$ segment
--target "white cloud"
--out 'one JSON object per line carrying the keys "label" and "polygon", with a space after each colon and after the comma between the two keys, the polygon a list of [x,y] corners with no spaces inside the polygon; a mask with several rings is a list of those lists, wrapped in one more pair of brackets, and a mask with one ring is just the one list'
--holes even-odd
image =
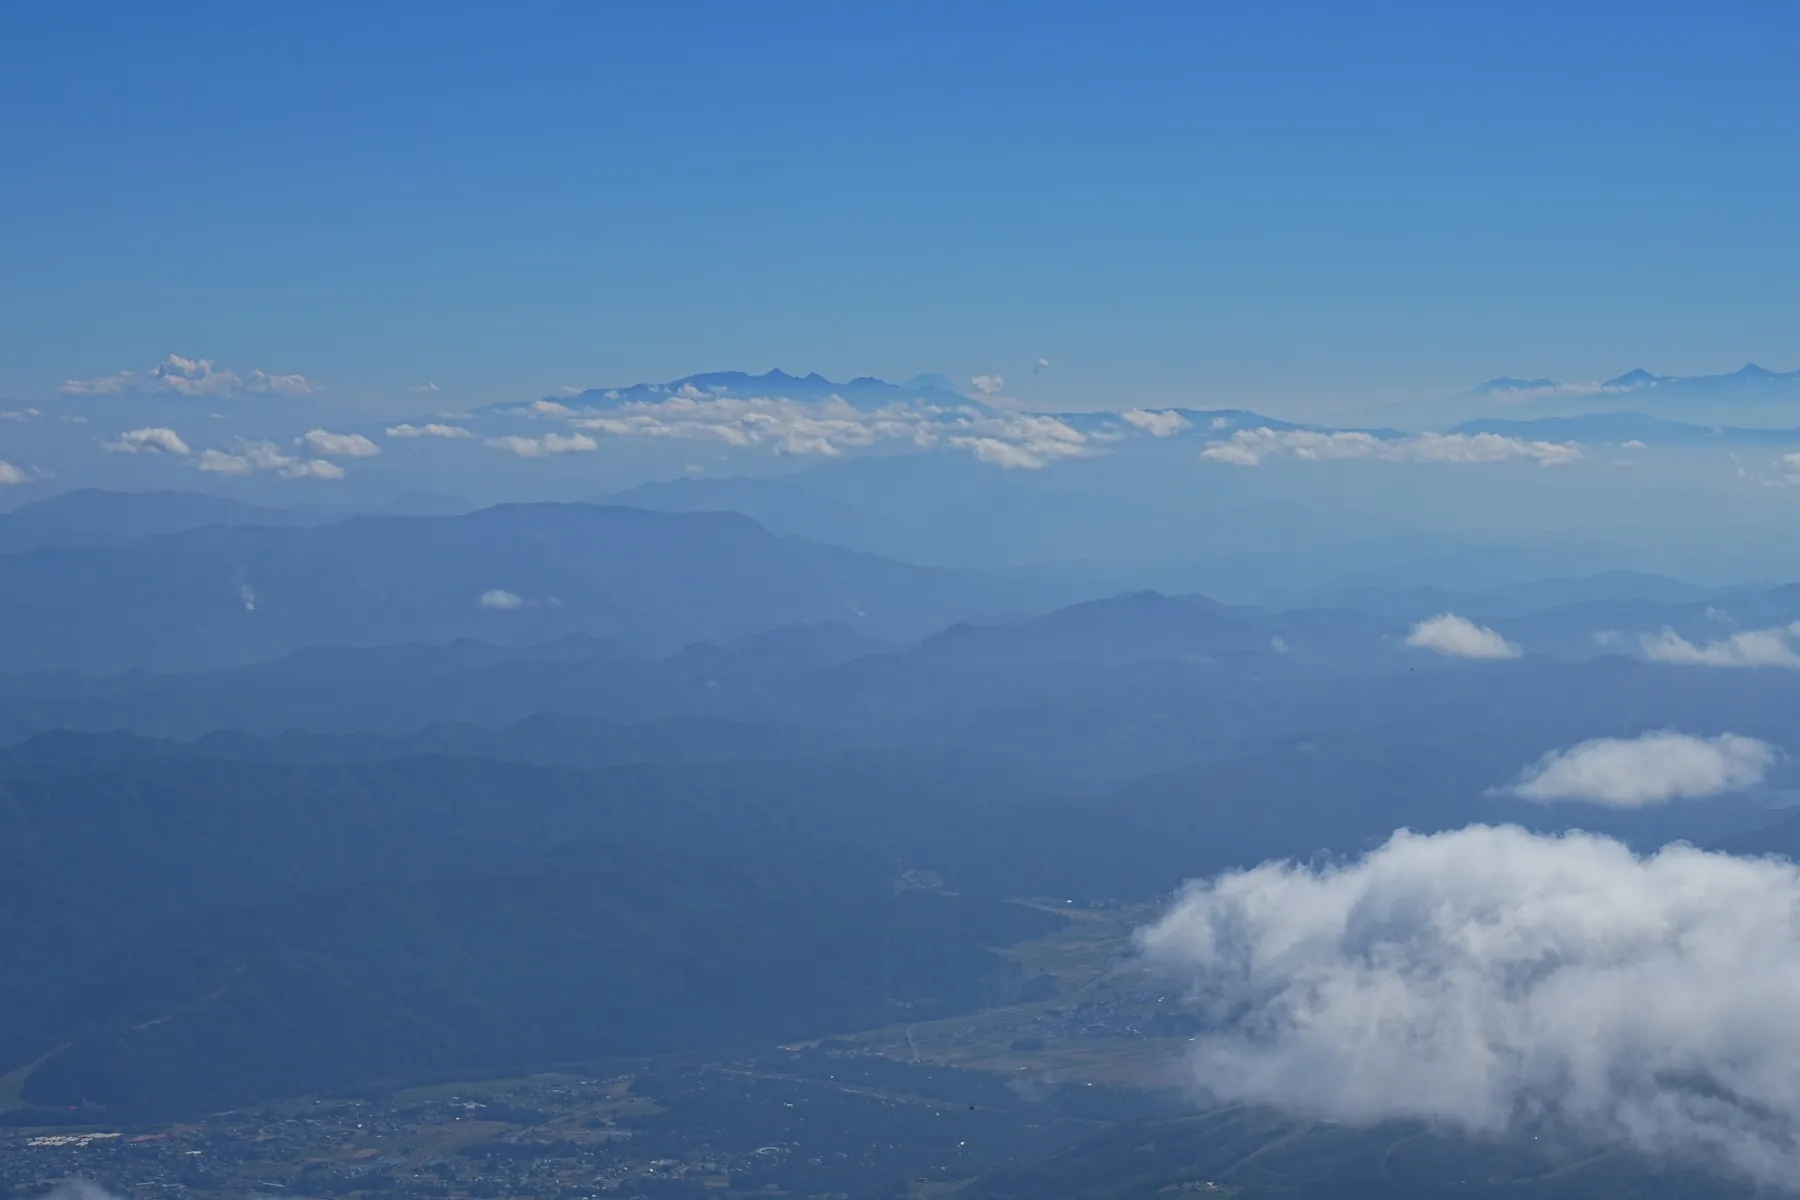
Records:
{"label": "white cloud", "polygon": [[1036,359],[1033,365],[1033,373],[1040,373],[1049,368],[1051,364],[1047,358],[1040,358]]}
{"label": "white cloud", "polygon": [[[1097,453],[1089,437],[1057,418],[1038,414],[988,412],[974,407],[900,403],[873,410],[858,409],[836,395],[814,403],[776,397],[750,398],[710,396],[698,392],[662,400],[630,403],[602,411],[588,410],[569,419],[570,427],[618,438],[658,438],[711,441],[738,448],[765,448],[779,454],[830,456],[883,443],[907,443],[922,449],[941,445],[966,450],[982,461],[1009,468],[1039,469],[1048,463]],[[488,439],[494,445],[506,439]]]}
{"label": "white cloud", "polygon": [[977,460],[1004,469],[1040,469],[1048,465],[1048,460],[1020,446],[989,437],[956,438],[956,444],[968,448]]}
{"label": "white cloud", "polygon": [[1800,637],[1800,621],[1783,627],[1741,631],[1718,641],[1696,646],[1667,626],[1656,635],[1639,634],[1639,642],[1643,655],[1651,661],[1675,664],[1717,667],[1742,668],[1778,667],[1791,669],[1800,668],[1800,655],[1791,643]]}
{"label": "white cloud", "polygon": [[104,395],[139,389],[167,391],[189,396],[223,396],[252,394],[309,395],[315,390],[312,384],[301,374],[271,374],[254,369],[247,379],[227,368],[216,367],[212,360],[188,358],[172,354],[143,374],[128,370],[95,379],[66,381],[61,388],[64,393],[74,395]]}
{"label": "white cloud", "polygon": [[1005,384],[1004,377],[997,374],[979,374],[972,377],[971,382],[975,389],[983,395],[996,395],[1003,391]]}
{"label": "white cloud", "polygon": [[1297,1113],[1361,1124],[1397,1119],[1439,1121],[1490,1136],[1545,1122],[1585,1139],[1719,1162],[1770,1184],[1800,1184],[1800,900],[1800,868],[1783,860],[1737,858],[1678,845],[1641,859],[1613,840],[1591,835],[1539,836],[1514,828],[1475,827],[1431,837],[1402,832],[1358,863],[1316,868],[1276,862],[1190,886],[1163,919],[1137,935],[1147,963],[1180,979],[1207,1029],[1191,1044],[1193,1084],[1219,1100],[1275,1105]]}
{"label": "white cloud", "polygon": [[339,434],[316,428],[307,432],[301,440],[313,453],[326,456],[360,458],[373,456],[380,453],[379,448],[368,438],[360,434]]}
{"label": "white cloud", "polygon": [[209,448],[201,452],[194,465],[203,472],[233,476],[249,474],[253,468],[247,457]]}
{"label": "white cloud", "polygon": [[29,423],[42,417],[42,411],[34,407],[30,407],[20,410],[8,410],[0,411],[0,420],[7,420],[22,423]]}
{"label": "white cloud", "polygon": [[1522,653],[1521,647],[1508,641],[1499,633],[1455,614],[1445,613],[1420,622],[1413,627],[1405,641],[1408,646],[1428,650],[1445,656],[1485,660],[1518,658]]}
{"label": "white cloud", "polygon": [[345,473],[342,467],[322,459],[305,460],[286,454],[276,444],[266,441],[247,441],[239,439],[230,453],[211,449],[202,452],[195,461],[196,468],[210,473],[239,476],[256,471],[271,471],[284,478],[334,480],[343,478]]}
{"label": "white cloud", "polygon": [[465,439],[474,436],[467,428],[448,424],[430,423],[419,426],[404,423],[385,429],[385,436],[392,438],[428,438]]}
{"label": "white cloud", "polygon": [[980,461],[1006,469],[1040,469],[1055,461],[1091,456],[1096,452],[1084,434],[1057,418],[1036,414],[1010,414],[1002,416],[963,419],[951,427],[969,431],[948,436],[946,444],[968,450]]}
{"label": "white cloud", "polygon": [[597,449],[597,442],[591,437],[584,434],[564,435],[552,433],[536,438],[513,435],[485,439],[488,446],[505,450],[521,457],[540,458],[567,453],[592,451]]}
{"label": "white cloud", "polygon": [[482,593],[477,600],[478,607],[494,610],[514,610],[524,606],[524,599],[516,594],[503,589],[491,589]]}
{"label": "white cloud", "polygon": [[1474,464],[1526,459],[1547,467],[1576,462],[1584,456],[1576,444],[1526,440],[1495,434],[1445,434],[1428,432],[1401,438],[1382,438],[1360,431],[1323,432],[1308,430],[1278,430],[1260,427],[1235,431],[1230,439],[1212,442],[1200,453],[1203,459],[1253,468],[1269,458],[1291,457],[1305,461],[1330,461],[1364,459],[1391,462],[1429,462]]}
{"label": "white cloud", "polygon": [[533,417],[569,417],[576,411],[554,400],[540,399],[505,411],[517,415]]}
{"label": "white cloud", "polygon": [[0,460],[0,486],[11,486],[20,485],[31,481],[35,477],[24,469],[4,460]]}
{"label": "white cloud", "polygon": [[159,453],[179,457],[188,457],[193,453],[183,439],[172,429],[165,427],[146,427],[120,433],[114,441],[105,443],[103,448],[112,452],[133,454],[144,453]]}
{"label": "white cloud", "polygon": [[321,459],[294,462],[279,468],[278,473],[286,478],[297,479],[309,478],[325,480],[335,480],[344,478],[346,472],[340,465]]}
{"label": "white cloud", "polygon": [[1524,771],[1508,791],[1521,798],[1544,801],[1579,800],[1620,807],[1660,804],[1676,799],[1707,797],[1758,785],[1780,756],[1776,748],[1758,739],[1727,733],[1709,739],[1664,730],[1628,739],[1606,738],[1585,741],[1569,749],[1549,753]]}
{"label": "white cloud", "polygon": [[1148,433],[1157,438],[1169,437],[1190,426],[1190,422],[1178,412],[1172,410],[1159,412],[1139,409],[1124,410],[1120,415],[1125,422]]}
{"label": "white cloud", "polygon": [[435,393],[439,391],[439,385],[434,382],[429,381],[424,383],[409,386],[409,391],[416,393]]}
{"label": "white cloud", "polygon": [[119,393],[131,386],[136,376],[135,372],[123,371],[113,375],[83,380],[67,380],[59,387],[62,393],[72,395],[107,395]]}

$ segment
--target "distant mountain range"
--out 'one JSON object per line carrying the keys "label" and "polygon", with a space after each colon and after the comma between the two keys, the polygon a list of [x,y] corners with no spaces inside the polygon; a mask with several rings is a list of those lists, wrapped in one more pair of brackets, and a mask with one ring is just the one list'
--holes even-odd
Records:
{"label": "distant mountain range", "polygon": [[[920,403],[959,406],[973,401],[948,378],[939,374],[922,374],[898,384],[867,376],[837,383],[816,372],[798,376],[776,368],[759,375],[740,371],[698,373],[663,383],[640,383],[624,387],[590,389],[566,398],[568,405],[602,410],[637,403],[653,403],[678,398],[694,399],[737,398],[779,398],[806,402],[820,402],[835,396],[862,410],[872,410],[899,403]],[[518,406],[510,402],[493,405],[482,411],[505,412]]]}
{"label": "distant mountain range", "polygon": [[1503,377],[1489,380],[1472,389],[1472,394],[1504,398],[1529,398],[1541,393],[1575,396],[1656,391],[1662,394],[1677,392],[1713,394],[1749,390],[1764,390],[1790,393],[1800,388],[1800,371],[1777,372],[1753,363],[1748,363],[1736,371],[1720,374],[1689,376],[1659,375],[1639,367],[1597,384],[1566,383],[1547,379],[1522,379]]}
{"label": "distant mountain range", "polygon": [[1605,413],[1635,413],[1708,427],[1739,426],[1761,429],[1800,426],[1800,370],[1781,372],[1750,363],[1731,373],[1687,376],[1661,375],[1639,367],[1602,381],[1572,381],[1543,378],[1499,377],[1441,401],[1411,403],[1394,408],[1395,420],[1437,428],[1467,420],[1518,415],[1520,419]]}

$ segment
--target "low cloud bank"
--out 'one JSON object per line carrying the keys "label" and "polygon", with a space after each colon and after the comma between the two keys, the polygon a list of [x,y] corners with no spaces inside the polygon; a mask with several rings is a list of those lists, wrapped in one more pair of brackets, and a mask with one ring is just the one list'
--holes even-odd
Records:
{"label": "low cloud bank", "polygon": [[164,392],[193,397],[275,396],[307,396],[315,390],[314,385],[298,373],[274,374],[254,369],[247,378],[227,368],[216,366],[212,360],[170,354],[160,363],[144,372],[124,371],[97,378],[65,381],[60,390],[69,395],[111,395],[136,391]]}
{"label": "low cloud bank", "polygon": [[1189,885],[1163,919],[1137,933],[1147,963],[1179,980],[1208,1029],[1193,1044],[1189,1065],[1194,1086],[1218,1100],[1257,1103],[1354,1124],[1420,1118],[1494,1135],[1546,1120],[1592,1140],[1723,1163],[1765,1184],[1800,1185],[1800,1181],[1800,868],[1786,861],[1738,858],[1677,845],[1642,859],[1611,838],[1479,826],[1428,837],[1402,832],[1357,863],[1320,869],[1278,862]]}
{"label": "low cloud bank", "polygon": [[1520,657],[1522,650],[1493,629],[1479,625],[1456,614],[1445,613],[1415,624],[1406,639],[1406,645],[1447,656],[1481,660],[1510,659]]}
{"label": "low cloud bank", "polygon": [[1578,444],[1531,441],[1493,433],[1469,434],[1423,433],[1409,437],[1385,438],[1358,431],[1277,430],[1263,427],[1236,431],[1230,439],[1212,442],[1200,453],[1203,460],[1253,468],[1270,459],[1286,457],[1315,462],[1365,459],[1392,462],[1478,464],[1519,460],[1534,461],[1545,468],[1577,462],[1584,456]]}
{"label": "low cloud bank", "polygon": [[1578,800],[1620,807],[1639,807],[1681,799],[1713,796],[1758,785],[1781,755],[1776,747],[1757,739],[1730,733],[1704,738],[1666,730],[1642,734],[1635,738],[1604,738],[1585,741],[1567,750],[1552,751],[1524,771],[1509,791],[1522,798],[1543,801]]}
{"label": "low cloud bank", "polygon": [[1696,645],[1667,627],[1656,634],[1639,634],[1640,647],[1644,656],[1652,661],[1685,665],[1738,668],[1800,668],[1800,652],[1796,652],[1793,641],[1800,638],[1800,621],[1786,626],[1742,631],[1718,641]]}

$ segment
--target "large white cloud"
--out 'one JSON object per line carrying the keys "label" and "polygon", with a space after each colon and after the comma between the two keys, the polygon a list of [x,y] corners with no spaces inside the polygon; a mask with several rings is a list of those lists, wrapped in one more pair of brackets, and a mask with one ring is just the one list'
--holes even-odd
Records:
{"label": "large white cloud", "polygon": [[1777,748],[1757,739],[1730,733],[1708,738],[1664,730],[1646,733],[1634,738],[1606,738],[1587,740],[1569,749],[1553,751],[1522,772],[1510,792],[1523,798],[1543,801],[1580,800],[1621,807],[1666,803],[1673,799],[1711,796],[1760,784],[1779,756]]}
{"label": "large white cloud", "polygon": [[1181,980],[1206,1029],[1192,1044],[1192,1080],[1210,1096],[1356,1123],[1422,1118],[1492,1135],[1547,1120],[1595,1141],[1722,1161],[1765,1183],[1800,1185],[1800,915],[1800,870],[1787,861],[1737,858],[1678,845],[1641,859],[1615,841],[1591,835],[1539,836],[1514,828],[1475,827],[1430,837],[1402,833],[1358,863],[1321,869],[1276,862],[1193,885],[1137,940],[1149,964]]}
{"label": "large white cloud", "polygon": [[190,396],[277,395],[300,396],[311,394],[316,389],[304,376],[297,374],[270,374],[256,369],[246,378],[227,368],[217,367],[212,360],[192,358],[172,354],[146,372],[123,371],[92,379],[66,381],[61,388],[64,393],[74,395],[104,395],[136,390],[161,391]]}
{"label": "large white cloud", "polygon": [[371,457],[380,453],[379,448],[365,435],[334,433],[321,428],[316,428],[309,431],[300,439],[307,448],[315,454],[328,457],[347,457],[358,458]]}
{"label": "large white cloud", "polygon": [[1405,641],[1408,646],[1432,651],[1445,656],[1488,660],[1516,658],[1522,654],[1521,648],[1506,639],[1496,631],[1455,614],[1445,613],[1419,622],[1413,627]]}
{"label": "large white cloud", "polygon": [[1329,461],[1367,459],[1392,462],[1487,463],[1526,459],[1547,467],[1579,461],[1583,456],[1577,444],[1527,440],[1496,434],[1446,434],[1430,432],[1402,438],[1384,438],[1358,431],[1325,432],[1308,430],[1278,430],[1262,427],[1235,431],[1231,438],[1210,443],[1201,453],[1202,459],[1252,468],[1271,458],[1290,457],[1306,461]]}
{"label": "large white cloud", "polygon": [[1666,626],[1660,633],[1639,635],[1640,648],[1645,657],[1653,661],[1687,665],[1740,668],[1776,667],[1792,669],[1800,668],[1800,652],[1796,652],[1792,642],[1800,637],[1800,621],[1787,626],[1738,632],[1718,641],[1697,646]]}

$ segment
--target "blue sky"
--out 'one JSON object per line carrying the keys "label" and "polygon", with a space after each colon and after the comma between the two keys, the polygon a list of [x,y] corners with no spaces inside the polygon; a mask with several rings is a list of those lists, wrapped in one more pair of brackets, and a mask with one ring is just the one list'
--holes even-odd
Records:
{"label": "blue sky", "polygon": [[1303,409],[1355,398],[1433,394],[1502,372],[1590,378],[1641,365],[1672,373],[1800,365],[1800,235],[1797,231],[1800,7],[1772,4],[952,5],[99,5],[9,4],[0,56],[0,350],[0,393],[35,398],[65,379],[147,367],[171,352],[319,380],[332,402],[388,412],[418,407],[407,387],[433,380],[457,404],[730,368],[882,374],[1003,372],[1025,398],[1051,406],[1182,401]]}

